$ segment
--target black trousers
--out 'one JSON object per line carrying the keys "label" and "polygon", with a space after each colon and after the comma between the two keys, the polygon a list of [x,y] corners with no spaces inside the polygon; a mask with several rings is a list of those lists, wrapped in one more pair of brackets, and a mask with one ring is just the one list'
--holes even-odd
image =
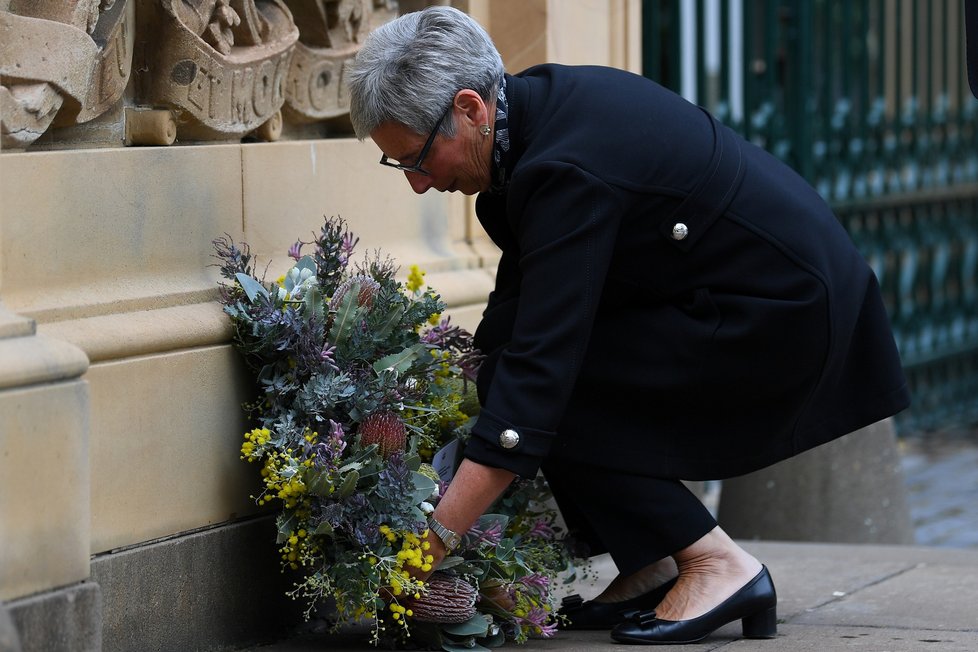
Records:
{"label": "black trousers", "polygon": [[558,459],[545,460],[542,469],[570,532],[577,541],[584,544],[588,557],[609,552],[620,573],[627,575],[689,546],[716,527],[716,521],[699,499],[679,480],[656,478],[627,474]]}

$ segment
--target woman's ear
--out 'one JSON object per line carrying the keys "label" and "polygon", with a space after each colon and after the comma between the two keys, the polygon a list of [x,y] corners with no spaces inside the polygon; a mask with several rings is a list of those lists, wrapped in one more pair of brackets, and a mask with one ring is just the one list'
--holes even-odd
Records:
{"label": "woman's ear", "polygon": [[464,120],[468,123],[476,127],[489,123],[488,117],[489,113],[487,105],[481,97],[476,91],[469,89],[462,89],[456,93],[453,105],[456,120]]}

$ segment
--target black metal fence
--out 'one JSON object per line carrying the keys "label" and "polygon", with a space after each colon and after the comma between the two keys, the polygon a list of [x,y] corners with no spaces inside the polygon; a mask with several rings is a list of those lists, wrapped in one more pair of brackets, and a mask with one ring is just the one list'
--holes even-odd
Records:
{"label": "black metal fence", "polygon": [[643,0],[643,53],[645,74],[684,95],[800,171],[834,207],[837,214],[878,275],[914,397],[913,407],[898,418],[897,427],[904,433],[978,421],[978,102],[970,93],[966,76],[963,2],[957,0]]}

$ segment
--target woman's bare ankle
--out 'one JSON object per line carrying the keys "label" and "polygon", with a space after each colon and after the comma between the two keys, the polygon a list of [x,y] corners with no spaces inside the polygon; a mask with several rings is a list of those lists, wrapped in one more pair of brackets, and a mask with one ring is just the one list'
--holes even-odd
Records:
{"label": "woman's bare ankle", "polygon": [[677,576],[678,570],[675,562],[670,556],[657,561],[633,573],[626,575],[619,574],[604,590],[594,601],[599,602],[621,602],[642,595],[671,580]]}
{"label": "woman's bare ankle", "polygon": [[665,598],[656,610],[658,617],[668,620],[684,620],[702,615],[718,605],[746,584],[761,571],[762,566],[758,560],[738,545],[718,527],[692,545],[674,554],[679,572],[679,578],[676,585]]}

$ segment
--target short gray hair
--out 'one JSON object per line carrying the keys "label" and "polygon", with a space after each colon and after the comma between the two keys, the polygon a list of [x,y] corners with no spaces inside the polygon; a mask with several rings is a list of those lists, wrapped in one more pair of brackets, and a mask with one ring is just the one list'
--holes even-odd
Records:
{"label": "short gray hair", "polygon": [[[409,13],[381,26],[370,34],[346,72],[350,93],[350,117],[357,137],[362,140],[381,124],[390,121],[402,124],[418,134],[428,133],[450,106],[456,93],[464,88],[474,90],[489,104],[495,101],[499,84],[504,74],[502,60],[490,37],[478,23],[459,10],[446,6],[432,6],[418,12]],[[455,136],[455,126],[450,113],[440,126],[440,132],[449,137]]]}

